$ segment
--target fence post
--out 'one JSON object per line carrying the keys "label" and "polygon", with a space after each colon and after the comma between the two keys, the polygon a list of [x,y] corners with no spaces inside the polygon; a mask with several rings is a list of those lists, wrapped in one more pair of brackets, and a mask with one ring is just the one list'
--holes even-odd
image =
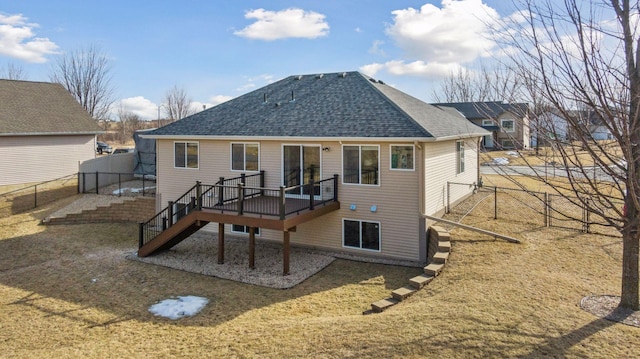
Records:
{"label": "fence post", "polygon": [[548,192],[545,192],[544,195],[544,225],[545,227],[549,227],[549,217],[550,213],[549,209],[549,205],[548,200],[549,202],[549,196]]}
{"label": "fence post", "polygon": [[590,233],[590,216],[589,203],[589,199],[587,198],[583,206],[584,206],[585,220],[585,231],[586,233]]}
{"label": "fence post", "polygon": [[99,194],[99,173],[97,170],[95,173],[96,178],[95,179],[96,190],[96,194]]}
{"label": "fence post", "polygon": [[285,218],[286,205],[285,192],[285,188],[284,186],[280,186],[279,201],[279,210],[280,220],[284,220]]}
{"label": "fence post", "polygon": [[122,192],[121,183],[121,173],[118,173],[118,197],[120,197]]}
{"label": "fence post", "polygon": [[446,191],[447,200],[446,205],[446,213],[450,213],[450,182],[447,182]]}
{"label": "fence post", "polygon": [[494,219],[497,219],[498,209],[497,191],[497,186],[494,186]]}
{"label": "fence post", "polygon": [[78,172],[77,175],[77,193],[80,193],[80,172]]}
{"label": "fence post", "polygon": [[34,185],[34,208],[37,208],[37,185],[38,184]]}
{"label": "fence post", "polygon": [[142,196],[145,197],[146,195],[145,191],[146,191],[145,179],[146,175],[144,174],[142,174],[142,181],[143,187],[142,192]]}
{"label": "fence post", "polygon": [[82,172],[82,193],[86,193],[86,173]]}
{"label": "fence post", "polygon": [[238,192],[238,200],[239,198],[238,207],[238,214],[241,215],[243,214],[244,200],[244,187],[243,183],[239,183],[237,186]]}
{"label": "fence post", "polygon": [[552,199],[553,196],[549,195],[548,198],[548,208],[549,213],[548,220],[548,226],[551,227],[553,226],[552,220],[553,218],[552,212],[553,208]]}

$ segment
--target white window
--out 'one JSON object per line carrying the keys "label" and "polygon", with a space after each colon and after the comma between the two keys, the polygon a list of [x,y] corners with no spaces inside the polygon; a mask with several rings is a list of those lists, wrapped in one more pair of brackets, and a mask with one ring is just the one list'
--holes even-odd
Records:
{"label": "white window", "polygon": [[174,142],[174,168],[189,168],[196,169],[198,168],[199,154],[199,142]]}
{"label": "white window", "polygon": [[256,143],[231,143],[231,171],[259,171],[259,145]]}
{"label": "white window", "polygon": [[512,119],[502,119],[501,122],[501,126],[504,132],[511,133],[515,132],[515,121]]}
{"label": "white window", "polygon": [[464,141],[457,141],[456,144],[456,173],[459,174],[464,172],[465,170],[465,164],[464,145]]}
{"label": "white window", "polygon": [[379,146],[375,145],[343,145],[343,183],[348,184],[379,185]]}
{"label": "white window", "polygon": [[494,126],[495,124],[493,120],[489,119],[484,119],[482,120],[482,124],[483,128],[485,126]]}
{"label": "white window", "polygon": [[414,145],[390,145],[390,158],[391,170],[414,170]]}
{"label": "white window", "polygon": [[369,222],[358,220],[343,219],[343,246],[345,247],[362,249],[375,251],[379,252],[381,247],[380,224],[379,222]]}

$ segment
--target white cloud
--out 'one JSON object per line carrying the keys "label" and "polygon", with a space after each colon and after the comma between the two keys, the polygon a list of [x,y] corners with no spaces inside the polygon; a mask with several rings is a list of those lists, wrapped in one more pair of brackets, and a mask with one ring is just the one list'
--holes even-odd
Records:
{"label": "white cloud", "polygon": [[328,35],[329,26],[325,19],[325,15],[316,12],[295,8],[290,8],[279,11],[268,11],[264,9],[258,9],[249,11],[245,13],[245,19],[256,19],[254,23],[238,31],[234,32],[235,35],[248,38],[269,41],[288,38],[303,38],[312,39]]}
{"label": "white cloud", "polygon": [[[217,96],[213,96],[209,99],[211,103],[211,106],[216,106],[217,105],[225,102],[230,100],[234,98],[233,96],[219,95],[215,95]],[[207,106],[207,108],[210,107],[210,106]]]}
{"label": "white cloud", "polygon": [[380,40],[374,40],[374,41],[371,47],[368,51],[370,53],[375,55],[386,56],[386,55],[385,51],[381,48],[384,43],[384,41]]}
{"label": "white cloud", "polygon": [[361,67],[360,71],[369,76],[374,77],[374,75],[383,69],[390,74],[398,76],[415,76],[430,79],[437,79],[448,76],[449,74],[457,72],[460,69],[464,69],[462,66],[456,63],[449,63],[429,62],[429,63],[419,60],[407,63],[407,62],[400,60],[395,60],[384,63],[375,63],[366,65]]}
{"label": "white cloud", "polygon": [[427,3],[418,10],[411,8],[393,11],[394,23],[387,28],[387,33],[409,57],[427,62],[450,63],[465,63],[470,62],[481,56],[485,56],[496,44],[491,38],[490,26],[500,17],[496,11],[479,0],[442,0],[442,9]]}
{"label": "white cloud", "polygon": [[[118,110],[128,113],[132,113],[137,115],[143,120],[156,120],[158,117],[158,104],[155,103],[147,99],[142,96],[136,96],[134,97],[126,98],[119,101],[114,105],[116,120]],[[162,112],[160,115],[163,116]]]}
{"label": "white cloud", "polygon": [[36,37],[33,31],[39,24],[27,23],[28,19],[21,14],[13,15],[8,15],[0,14],[0,55],[6,56],[23,60],[34,63],[42,63],[47,61],[46,55],[58,53],[58,46],[47,38]]}

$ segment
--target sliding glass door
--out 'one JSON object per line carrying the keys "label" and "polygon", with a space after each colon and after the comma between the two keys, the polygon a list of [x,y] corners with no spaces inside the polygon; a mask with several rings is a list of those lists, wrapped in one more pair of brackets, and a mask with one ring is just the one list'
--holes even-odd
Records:
{"label": "sliding glass door", "polygon": [[[283,186],[290,187],[309,184],[312,178],[316,183],[320,181],[321,175],[320,171],[321,167],[320,160],[320,146],[288,145],[283,145]],[[310,192],[309,186],[302,186],[286,192],[291,196],[308,196]],[[318,185],[313,190],[315,196],[320,196],[320,190]]]}

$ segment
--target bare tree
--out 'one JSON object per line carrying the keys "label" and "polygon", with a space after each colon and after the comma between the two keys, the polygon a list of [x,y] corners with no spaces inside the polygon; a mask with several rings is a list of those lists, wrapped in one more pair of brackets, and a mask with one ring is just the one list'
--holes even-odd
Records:
{"label": "bare tree", "polygon": [[177,86],[176,85],[165,94],[164,105],[165,111],[170,121],[175,121],[183,118],[195,113],[195,112],[192,108],[192,101],[184,89]]}
{"label": "bare tree", "polygon": [[4,78],[10,80],[26,80],[27,77],[22,66],[21,65],[17,65],[13,63],[8,63],[0,75],[0,78]]}
{"label": "bare tree", "polygon": [[141,128],[141,121],[140,117],[132,112],[126,110],[122,107],[118,108],[119,130],[120,143],[125,143],[129,140],[133,138],[133,133]]}
{"label": "bare tree", "polygon": [[93,119],[100,120],[107,118],[110,108],[114,101],[113,96],[113,89],[110,82],[111,81],[109,61],[107,55],[103,53],[100,49],[94,46],[90,46],[75,51],[64,54],[58,57],[50,75],[50,80],[63,85],[87,111]]}
{"label": "bare tree", "polygon": [[[559,117],[570,132],[569,138],[551,138],[554,150],[558,151],[566,172],[567,180],[550,183],[559,194],[571,199],[602,219],[605,224],[621,232],[623,245],[621,298],[620,307],[639,310],[640,150],[640,36],[638,23],[640,16],[639,3],[626,0],[604,0],[588,2],[577,0],[566,0],[560,5],[546,1],[521,0],[522,9],[520,21],[509,24],[512,30],[507,43],[512,49],[513,70],[525,83],[530,96],[546,106],[546,112],[552,112]],[[602,141],[596,138],[591,128],[594,123],[604,127],[611,133],[612,141]],[[557,124],[540,115],[541,128],[557,131]]]}
{"label": "bare tree", "polygon": [[478,71],[466,69],[460,69],[456,72],[451,72],[444,80],[441,84],[439,89],[433,91],[432,98],[438,103],[466,102],[505,101],[512,102],[522,97],[522,84],[518,77],[510,68],[500,65],[490,69],[483,65]]}

